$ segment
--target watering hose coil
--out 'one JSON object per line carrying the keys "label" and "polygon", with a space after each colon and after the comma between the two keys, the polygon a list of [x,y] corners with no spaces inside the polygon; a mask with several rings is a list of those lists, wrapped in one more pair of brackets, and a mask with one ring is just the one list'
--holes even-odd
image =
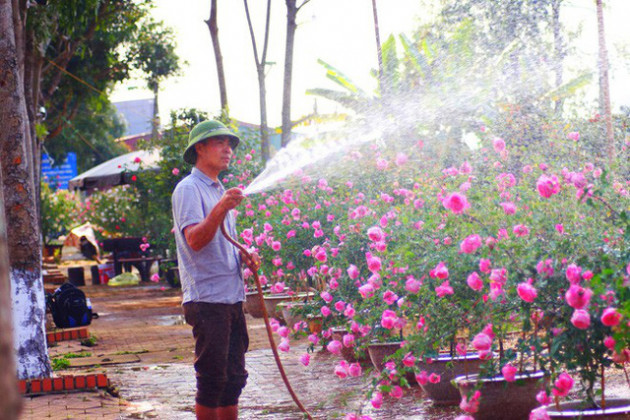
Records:
{"label": "watering hose coil", "polygon": [[[276,363],[284,383],[293,400],[298,407],[305,415],[310,420],[313,418],[300,401],[291,386],[280,359],[276,345],[273,336],[273,332],[269,320],[268,314],[265,306],[263,303],[262,308],[263,317],[269,341],[274,357]],[[228,234],[224,223],[221,223],[221,231],[225,238],[244,254],[251,258],[251,254],[249,252],[243,245],[239,243]],[[263,293],[257,270],[252,270],[258,294],[262,303],[263,300]]]}

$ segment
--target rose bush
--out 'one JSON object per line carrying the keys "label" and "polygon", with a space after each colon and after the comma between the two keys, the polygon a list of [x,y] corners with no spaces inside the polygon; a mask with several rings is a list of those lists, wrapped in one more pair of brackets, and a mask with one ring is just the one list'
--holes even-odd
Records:
{"label": "rose bush", "polygon": [[[440,168],[439,159],[424,155],[420,143],[410,148],[393,149],[369,146],[348,152],[347,160],[363,171],[361,177],[350,171],[334,183],[307,171],[297,176],[303,187],[249,196],[247,217],[240,219],[248,241],[260,249],[266,260],[267,281],[295,287],[316,286],[321,293],[310,304],[311,313],[320,313],[324,319],[324,332],[310,342],[330,343],[330,326],[344,326],[355,350],[373,341],[403,340],[403,346],[377,383],[379,392],[391,392],[395,386],[391,380],[409,370],[422,374],[411,360],[436,357],[441,351],[463,354],[475,350],[489,357],[483,376],[504,375],[509,381],[518,370],[541,369],[551,378],[544,393],[550,396],[564,394],[552,386],[562,374],[581,378],[585,398],[595,403],[595,386],[605,369],[621,358],[628,343],[628,185],[623,170],[614,176],[601,164],[590,162],[573,132],[565,140],[556,135],[553,153],[565,156],[562,161],[546,160],[541,152],[512,159],[510,143],[491,134],[488,129],[477,132],[482,148],[463,156],[464,161]],[[625,148],[619,159],[628,159]]]}

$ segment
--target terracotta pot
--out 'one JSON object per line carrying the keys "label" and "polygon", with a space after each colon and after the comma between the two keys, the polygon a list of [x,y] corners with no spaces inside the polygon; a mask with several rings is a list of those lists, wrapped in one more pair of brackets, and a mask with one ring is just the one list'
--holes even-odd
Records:
{"label": "terracotta pot", "polygon": [[[401,347],[401,343],[399,340],[398,342],[372,343],[368,345],[368,355],[374,367],[380,372],[385,368],[386,361],[387,357],[397,352]],[[418,385],[418,384],[413,373],[408,373],[406,378],[410,385]]]}
{"label": "terracotta pot", "polygon": [[282,313],[281,309],[277,308],[277,305],[282,302],[294,301],[299,302],[304,299],[315,295],[312,291],[307,293],[299,293],[294,295],[290,295],[283,293],[276,294],[264,295],[264,304],[267,310],[268,316],[271,318],[282,319]]}
{"label": "terracotta pot", "polygon": [[246,292],[246,300],[244,306],[245,311],[255,318],[263,318],[263,301],[260,297],[257,291]]}
{"label": "terracotta pot", "polygon": [[422,388],[435,405],[459,405],[461,398],[458,388],[451,382],[456,376],[475,374],[479,372],[479,367],[484,361],[479,358],[478,354],[474,353],[461,356],[452,357],[448,354],[442,355],[428,363],[421,360],[418,364],[419,371],[426,371],[428,375],[434,373],[440,375],[441,380],[436,384],[429,382],[421,386]]}
{"label": "terracotta pot", "polygon": [[277,309],[280,309],[281,314],[284,321],[287,326],[292,327],[296,323],[303,320],[303,317],[299,315],[294,315],[291,310],[296,307],[300,307],[304,306],[304,302],[300,302],[284,301],[286,302],[281,302],[277,305]]}
{"label": "terracotta pot", "polygon": [[322,316],[310,315],[308,315],[307,318],[308,327],[310,332],[314,334],[320,334],[323,328],[322,322],[323,324],[323,320]]}
{"label": "terracotta pot", "polygon": [[606,409],[583,409],[583,401],[567,401],[559,404],[559,411],[555,404],[552,404],[544,407],[551,419],[567,419],[571,418],[590,419],[600,419],[613,420],[630,419],[630,399],[626,398],[612,398],[605,401],[606,405]]}
{"label": "terracotta pot", "polygon": [[544,376],[544,372],[535,372],[528,374],[516,375],[516,381],[508,382],[501,376],[490,378],[479,378],[477,374],[456,377],[455,380],[462,398],[475,388],[477,382],[481,382],[481,395],[478,412],[473,415],[476,420],[527,420],[531,411],[538,406],[536,395],[543,387],[542,380]]}
{"label": "terracotta pot", "polygon": [[278,319],[282,317],[281,311],[277,307],[278,303],[289,301],[291,300],[291,296],[284,294],[275,294],[271,295],[264,295],[263,300],[265,306],[268,314],[269,318],[274,318]]}

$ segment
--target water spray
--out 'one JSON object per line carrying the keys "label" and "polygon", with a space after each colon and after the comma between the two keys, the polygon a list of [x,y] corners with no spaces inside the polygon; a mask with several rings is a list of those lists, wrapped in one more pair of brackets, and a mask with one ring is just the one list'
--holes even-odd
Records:
{"label": "water spray", "polygon": [[[268,314],[265,305],[262,305],[262,312],[270,345],[279,371],[285,385],[295,403],[308,419],[312,420],[312,417],[300,401],[291,386],[280,359],[276,344],[273,337],[273,332],[269,320]],[[231,237],[228,233],[224,223],[221,223],[221,231],[224,237],[251,260],[251,253],[241,244]],[[257,270],[252,270],[254,279],[261,302],[263,301],[263,293]]]}

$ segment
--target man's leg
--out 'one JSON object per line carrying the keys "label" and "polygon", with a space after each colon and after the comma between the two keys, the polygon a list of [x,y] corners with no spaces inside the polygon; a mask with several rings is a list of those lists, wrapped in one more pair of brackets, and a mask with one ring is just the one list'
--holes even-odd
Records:
{"label": "man's leg", "polygon": [[227,382],[224,393],[219,404],[222,415],[222,420],[235,420],[238,416],[238,400],[244,387],[245,387],[248,375],[245,365],[245,354],[249,345],[249,341],[246,322],[241,303],[234,305],[232,315],[232,322],[229,343],[229,350],[227,372]]}
{"label": "man's leg", "polygon": [[218,408],[219,418],[221,420],[237,420],[238,416],[238,408],[237,404],[232,406],[220,407]]}
{"label": "man's leg", "polygon": [[197,303],[192,304],[188,303],[184,305],[185,321],[193,327],[193,335],[195,339],[195,360],[194,365],[197,378],[197,390],[195,411],[198,419],[208,420],[221,419],[219,407],[225,404],[221,403],[227,381],[227,371],[229,347],[230,323],[230,314],[225,305],[219,304]]}
{"label": "man's leg", "polygon": [[204,406],[196,402],[195,411],[197,420],[218,420],[222,419],[219,413],[219,408],[212,408]]}

